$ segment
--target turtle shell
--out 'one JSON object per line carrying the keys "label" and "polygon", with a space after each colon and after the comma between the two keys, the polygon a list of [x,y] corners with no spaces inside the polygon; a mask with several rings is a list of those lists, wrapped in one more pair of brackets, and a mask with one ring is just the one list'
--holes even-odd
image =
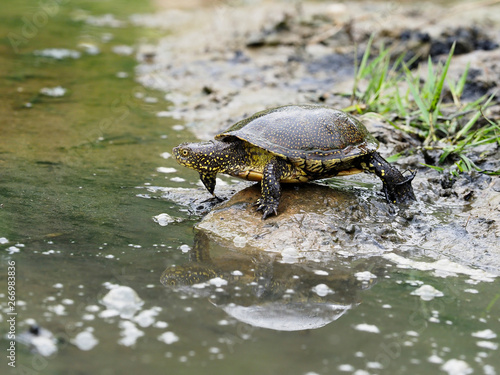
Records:
{"label": "turtle shell", "polygon": [[335,164],[353,159],[374,152],[378,147],[378,142],[368,131],[362,123],[353,117],[341,111],[318,105],[288,105],[259,112],[250,117],[235,124],[227,130],[217,135],[214,139],[230,141],[230,137],[235,137],[239,139],[296,163],[302,161],[334,162]]}

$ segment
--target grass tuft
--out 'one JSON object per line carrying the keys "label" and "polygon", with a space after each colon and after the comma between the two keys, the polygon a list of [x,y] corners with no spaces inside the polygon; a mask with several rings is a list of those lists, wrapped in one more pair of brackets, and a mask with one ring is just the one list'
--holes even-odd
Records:
{"label": "grass tuft", "polygon": [[[456,82],[447,77],[448,72],[454,52],[454,43],[444,63],[433,63],[430,56],[427,63],[427,77],[423,81],[419,74],[409,69],[414,60],[405,63],[405,56],[401,55],[395,61],[391,62],[389,50],[382,46],[376,58],[370,59],[373,37],[371,37],[359,65],[355,63],[355,78],[351,98],[351,105],[344,110],[361,113],[375,112],[384,116],[394,127],[411,134],[423,142],[422,149],[429,150],[437,150],[441,152],[438,163],[442,165],[451,160],[458,160],[450,170],[454,174],[475,170],[485,173],[499,175],[500,171],[483,171],[465,154],[475,147],[490,143],[500,144],[500,123],[492,121],[484,116],[484,109],[488,107],[496,95],[484,96],[473,102],[465,102],[461,100],[467,80],[469,64]],[[452,100],[446,102],[442,99],[448,91]],[[440,171],[445,171],[444,167],[425,165]],[[363,82],[364,88],[360,89]]]}

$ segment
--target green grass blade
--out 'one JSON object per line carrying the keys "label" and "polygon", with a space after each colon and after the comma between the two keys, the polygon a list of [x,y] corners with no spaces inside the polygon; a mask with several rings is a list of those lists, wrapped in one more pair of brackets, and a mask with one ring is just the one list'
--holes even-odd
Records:
{"label": "green grass blade", "polygon": [[437,107],[439,101],[441,97],[443,87],[451,61],[451,59],[453,55],[455,47],[455,42],[454,42],[450,50],[450,52],[447,59],[442,72],[441,75],[440,79],[437,85],[434,90],[434,93],[433,98],[431,104],[429,108],[429,112],[434,112]]}
{"label": "green grass blade", "polygon": [[[456,134],[455,138],[455,142],[459,139],[465,134],[470,131],[470,130],[474,125],[482,114],[482,110],[481,109],[476,112],[476,113],[460,131]],[[488,99],[484,104],[483,107],[487,107],[496,94],[496,92],[495,91]]]}
{"label": "green grass blade", "polygon": [[446,79],[449,88],[452,95],[453,101],[455,105],[456,106],[458,107],[460,103],[456,85],[455,84],[453,81]]}
{"label": "green grass blade", "polygon": [[408,78],[407,79],[407,83],[409,87],[410,91],[417,106],[420,111],[421,118],[422,118],[424,122],[426,122],[428,126],[430,126],[429,121],[429,112],[427,108],[427,107],[422,100],[418,87]]}
{"label": "green grass blade", "polygon": [[439,159],[439,164],[443,164],[445,160],[451,153],[455,151],[455,147],[446,147],[441,155]]}
{"label": "green grass blade", "polygon": [[355,53],[355,70],[354,81],[351,99],[351,104],[358,96],[358,89],[359,81],[369,73],[366,68],[368,59],[369,59],[371,47],[374,35],[372,34],[369,39],[364,53],[361,62],[358,67],[357,51],[357,47]]}
{"label": "green grass blade", "polygon": [[373,41],[374,35],[372,34],[369,39],[364,53],[360,64],[358,74],[359,72],[359,78],[360,78],[364,77],[367,73],[366,68],[368,60],[370,55],[371,47]]}
{"label": "green grass blade", "polygon": [[399,87],[396,86],[395,91],[395,102],[397,110],[400,116],[403,117],[407,116],[407,112],[405,107],[403,104],[403,102],[399,92]]}
{"label": "green grass blade", "polygon": [[419,164],[438,171],[441,172],[445,171],[444,170],[444,168],[431,165],[423,163],[419,163]]}
{"label": "green grass blade", "polygon": [[467,79],[470,66],[470,63],[467,63],[464,73],[463,73],[458,82],[456,88],[456,92],[459,99],[463,93],[463,92],[466,82]]}
{"label": "green grass blade", "polygon": [[[434,68],[431,57],[430,55],[428,58],[428,66],[427,79],[425,82],[423,89],[424,97],[430,99],[434,91],[434,88],[436,84],[437,77],[434,72]],[[432,112],[432,110],[429,111]]]}

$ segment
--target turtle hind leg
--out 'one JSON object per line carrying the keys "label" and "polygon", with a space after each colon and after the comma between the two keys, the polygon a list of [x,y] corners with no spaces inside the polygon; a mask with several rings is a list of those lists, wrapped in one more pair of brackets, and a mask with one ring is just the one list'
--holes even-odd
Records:
{"label": "turtle hind leg", "polygon": [[265,219],[272,214],[277,215],[277,211],[281,195],[281,187],[280,180],[283,175],[285,175],[288,170],[288,165],[283,159],[277,158],[273,158],[265,165],[261,182],[261,198],[259,198],[255,204],[257,207],[257,211],[262,211],[263,213],[262,219]]}
{"label": "turtle hind leg", "polygon": [[416,173],[410,171],[410,175],[408,176],[403,175],[399,170],[392,166],[376,152],[373,152],[369,159],[367,169],[371,172],[376,174],[383,181],[383,189],[387,201],[391,203],[396,203],[398,204],[407,202],[416,199],[411,183]]}

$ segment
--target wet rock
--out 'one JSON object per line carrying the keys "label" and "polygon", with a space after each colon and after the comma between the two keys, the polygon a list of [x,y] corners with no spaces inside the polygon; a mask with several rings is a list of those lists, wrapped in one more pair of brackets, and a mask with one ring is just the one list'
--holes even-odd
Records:
{"label": "wet rock", "polygon": [[328,181],[330,187],[313,183],[294,186],[285,185],[278,214],[263,221],[252,205],[260,195],[259,184],[241,190],[226,202],[214,208],[195,228],[206,233],[211,240],[224,246],[238,247],[238,251],[263,251],[281,253],[283,257],[314,259],[330,258],[334,256],[363,257],[408,249],[414,252],[425,251],[425,255],[439,258],[448,255],[466,264],[481,267],[500,275],[500,261],[491,259],[500,259],[498,244],[500,233],[498,214],[500,210],[500,195],[493,188],[497,184],[493,179],[486,188],[480,189],[476,180],[484,181],[480,174],[466,175],[444,190],[441,185],[445,180],[442,174],[432,171],[433,179],[415,177],[414,186],[418,201],[405,208],[387,204],[381,194],[373,191],[373,185],[364,184],[370,176],[358,175],[363,184],[357,182],[353,185],[343,184],[336,179]]}
{"label": "wet rock", "polygon": [[[377,230],[380,222],[393,222],[394,217],[390,206],[384,203],[383,196],[360,188],[353,192],[349,189],[341,189],[315,184],[285,185],[277,216],[262,220],[260,213],[256,212],[253,204],[260,195],[259,185],[249,187],[239,192],[228,201],[213,210],[195,227],[208,233],[210,237],[222,243],[232,244],[235,238],[244,238],[245,247],[253,249],[282,253],[286,249],[292,248],[308,257],[320,256],[321,252],[335,253],[341,251],[352,254],[361,253],[380,253],[392,248],[394,244],[383,240]],[[393,223],[395,227],[406,224]],[[398,235],[394,234],[393,239],[397,239]]]}
{"label": "wet rock", "polygon": [[500,178],[496,178],[498,179],[495,179],[494,184],[493,182],[492,189],[496,192],[500,192]]}

